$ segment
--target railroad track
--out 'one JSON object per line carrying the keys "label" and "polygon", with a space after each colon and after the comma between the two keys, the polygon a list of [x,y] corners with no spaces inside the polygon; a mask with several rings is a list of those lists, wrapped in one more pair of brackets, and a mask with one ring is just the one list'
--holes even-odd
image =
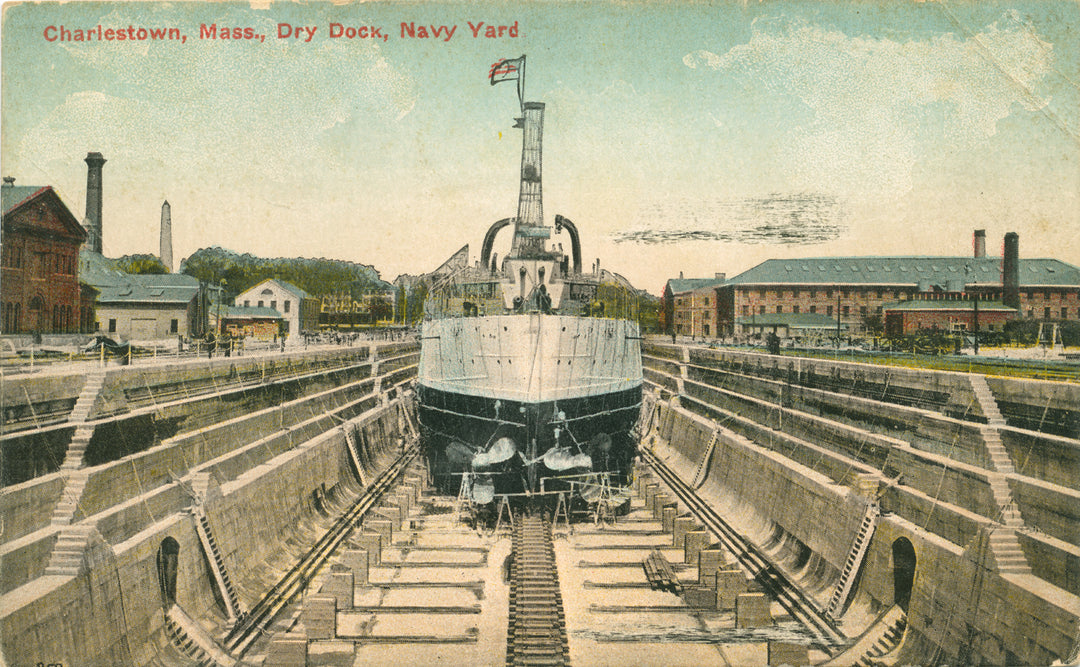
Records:
{"label": "railroad track", "polygon": [[644,459],[675,494],[689,509],[732,553],[771,597],[777,600],[792,617],[803,624],[816,638],[818,648],[831,654],[851,643],[824,614],[817,604],[789,580],[785,574],[774,566],[757,546],[739,534],[684,481],[650,451],[641,450]]}
{"label": "railroad track", "polygon": [[304,557],[280,579],[246,615],[240,618],[225,639],[225,646],[234,657],[241,658],[277,616],[309,583],[328,559],[355,528],[358,520],[377,503],[383,494],[395,485],[408,466],[418,455],[418,447],[414,444],[404,452],[364,490],[362,495],[349,510],[342,514]]}
{"label": "railroad track", "polygon": [[536,514],[522,514],[513,531],[509,614],[506,665],[511,666],[540,666],[569,665],[568,639],[556,565],[551,527],[548,521]]}

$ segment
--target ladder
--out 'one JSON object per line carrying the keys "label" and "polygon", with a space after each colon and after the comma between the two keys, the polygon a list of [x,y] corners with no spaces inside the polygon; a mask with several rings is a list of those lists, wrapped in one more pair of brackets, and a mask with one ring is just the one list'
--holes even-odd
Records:
{"label": "ladder", "polygon": [[341,427],[344,434],[346,447],[355,472],[359,481],[362,486],[367,486],[362,465],[359,459],[356,449],[356,440],[354,436],[353,424],[347,422]]}
{"label": "ladder", "polygon": [[191,513],[195,520],[197,533],[211,566],[211,570],[225,604],[227,614],[230,621],[236,621],[243,613],[235,589],[225,569],[224,563],[216,542],[211,531],[207,516],[200,505],[194,505],[191,509]]}
{"label": "ladder", "polygon": [[708,464],[716,447],[719,436],[719,430],[713,430],[711,438],[698,465],[693,478],[692,485],[693,489],[698,489],[704,484],[708,469]]}
{"label": "ladder", "polygon": [[877,503],[871,503],[867,508],[858,532],[856,536],[836,588],[826,608],[825,613],[828,618],[835,620],[850,594],[857,572],[868,550],[870,541],[876,526],[876,520],[880,513],[880,508]]}

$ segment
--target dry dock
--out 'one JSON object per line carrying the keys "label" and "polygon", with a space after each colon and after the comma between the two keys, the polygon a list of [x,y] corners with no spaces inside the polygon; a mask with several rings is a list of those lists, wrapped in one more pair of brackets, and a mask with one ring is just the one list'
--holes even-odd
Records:
{"label": "dry dock", "polygon": [[647,390],[637,430],[642,448],[634,484],[604,508],[539,504],[504,514],[433,493],[416,453],[417,432],[412,391],[419,348],[410,342],[183,363],[93,367],[6,377],[3,384],[3,490],[0,494],[0,616],[3,657],[8,664],[246,665],[489,664],[1075,664],[1080,596],[1080,384],[911,369],[653,343],[643,346]]}

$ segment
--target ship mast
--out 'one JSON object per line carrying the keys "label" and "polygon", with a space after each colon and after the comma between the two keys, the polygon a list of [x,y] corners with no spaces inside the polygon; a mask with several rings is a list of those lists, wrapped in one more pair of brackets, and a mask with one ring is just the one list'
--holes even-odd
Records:
{"label": "ship mast", "polygon": [[518,213],[514,221],[514,234],[510,254],[510,258],[545,258],[547,252],[545,242],[550,236],[551,230],[543,222],[542,191],[542,149],[544,104],[539,102],[524,102],[524,89],[525,56],[515,59],[504,59],[493,65],[489,76],[492,85],[504,81],[516,81],[522,116],[515,119],[515,128],[523,130],[523,135]]}

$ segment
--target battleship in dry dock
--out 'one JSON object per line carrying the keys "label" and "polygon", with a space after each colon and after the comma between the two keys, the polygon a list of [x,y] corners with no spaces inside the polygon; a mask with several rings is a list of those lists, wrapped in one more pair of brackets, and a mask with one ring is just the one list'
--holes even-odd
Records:
{"label": "battleship in dry dock", "polygon": [[[417,390],[424,451],[434,478],[444,493],[468,493],[475,502],[488,502],[499,494],[513,494],[574,487],[569,480],[600,479],[613,485],[625,483],[637,445],[630,434],[639,414],[643,394],[637,295],[625,278],[602,269],[597,261],[587,273],[582,271],[580,239],[575,224],[557,214],[552,227],[543,222],[541,168],[544,104],[523,101],[524,57],[496,62],[488,76],[492,84],[515,80],[522,114],[515,126],[524,131],[517,216],[496,221],[485,233],[479,263],[469,265],[466,245],[464,259],[445,271],[431,287],[425,302]],[[511,251],[500,261],[492,253],[494,239],[503,228],[513,228]],[[570,255],[552,241],[552,231],[568,236]]]}

